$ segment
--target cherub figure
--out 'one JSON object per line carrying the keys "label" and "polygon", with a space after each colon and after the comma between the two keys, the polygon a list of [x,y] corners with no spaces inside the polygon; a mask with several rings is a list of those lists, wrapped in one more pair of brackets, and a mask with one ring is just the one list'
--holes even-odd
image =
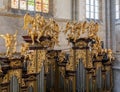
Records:
{"label": "cherub figure", "polygon": [[2,65],[0,63],[0,73],[4,72],[2,70]]}
{"label": "cherub figure", "polygon": [[111,49],[109,49],[107,50],[108,56],[110,62],[111,64],[112,60],[114,60],[113,53]]}
{"label": "cherub figure", "polygon": [[6,56],[10,56],[12,54],[16,52],[16,48],[17,42],[16,43],[17,30],[16,32],[13,36],[7,33],[6,35],[0,35],[0,38],[1,36],[4,40],[5,38],[5,47],[7,48],[6,55]]}
{"label": "cherub figure", "polygon": [[97,23],[95,23],[95,28],[94,32],[96,32],[96,34],[99,30],[99,24]]}
{"label": "cherub figure", "polygon": [[[73,39],[74,42],[79,38],[81,33],[82,27],[82,23],[72,22],[73,23],[67,22],[66,27],[64,31],[65,35],[66,33],[69,39]],[[69,43],[68,42],[68,44],[69,44]]]}
{"label": "cherub figure", "polygon": [[66,65],[66,70],[74,70],[74,65],[72,59],[73,61],[73,57],[71,55],[69,61]]}
{"label": "cherub figure", "polygon": [[40,23],[40,27],[43,28],[44,28],[45,24],[46,26],[46,21],[42,15],[39,22]]}
{"label": "cherub figure", "polygon": [[6,55],[7,57],[9,55],[12,43],[12,39],[11,35],[7,33],[6,35],[0,35],[0,38],[1,36],[4,40],[5,38],[5,47],[7,48]]}
{"label": "cherub figure", "polygon": [[37,42],[41,43],[40,42],[39,39],[43,36],[43,32],[45,31],[41,30],[39,31],[37,31],[37,40],[36,38]]}
{"label": "cherub figure", "polygon": [[36,27],[34,26],[33,25],[32,29],[29,30],[32,41],[32,45],[34,45],[35,41],[36,31]]}
{"label": "cherub figure", "polygon": [[65,52],[61,52],[60,54],[59,52],[59,62],[63,62],[65,58]]}
{"label": "cherub figure", "polygon": [[99,24],[98,23],[94,23],[92,20],[89,25],[89,35],[87,35],[91,38],[97,38],[97,33],[99,29]]}
{"label": "cherub figure", "polygon": [[39,23],[39,19],[40,15],[39,17],[37,13],[35,18],[30,16],[29,13],[26,13],[24,17],[24,24],[23,29],[28,31],[28,35],[30,36],[32,40],[32,44],[36,43],[34,42],[34,38],[36,34],[36,30],[37,30],[39,26],[37,25],[39,25],[38,21]]}
{"label": "cherub figure", "polygon": [[86,30],[87,28],[88,30],[89,24],[86,22],[88,21],[84,21],[82,24],[82,28],[81,31],[82,29],[82,34],[84,34]]}
{"label": "cherub figure", "polygon": [[32,28],[29,29],[29,35],[31,36],[32,42],[32,46],[35,42],[35,36],[37,36],[37,39],[36,40],[40,43],[39,39],[42,37],[44,30],[43,32],[44,28],[46,22],[44,18],[43,17],[43,16],[38,15],[40,14],[36,14],[35,18],[33,20],[32,24]]}
{"label": "cherub figure", "polygon": [[22,43],[21,51],[21,55],[25,55],[26,52],[29,48],[29,44],[27,43]]}
{"label": "cherub figure", "polygon": [[2,83],[7,83],[8,81],[8,74],[6,74],[3,79]]}
{"label": "cherub figure", "polygon": [[22,86],[25,86],[25,82],[23,78],[22,79]]}
{"label": "cherub figure", "polygon": [[16,51],[17,41],[16,37],[17,38],[18,31],[16,31],[16,32],[12,37],[12,45],[13,53],[17,52]]}
{"label": "cherub figure", "polygon": [[24,23],[23,28],[24,30],[28,30],[29,28],[29,23],[30,25],[33,21],[33,17],[31,17],[29,13],[26,13],[24,17]]}
{"label": "cherub figure", "polygon": [[67,22],[66,27],[64,31],[64,33],[65,35],[68,31],[69,30],[71,29],[71,25],[70,22]]}
{"label": "cherub figure", "polygon": [[91,37],[89,36],[93,35],[95,26],[93,25],[95,25],[94,21],[90,21],[88,28],[88,36]]}

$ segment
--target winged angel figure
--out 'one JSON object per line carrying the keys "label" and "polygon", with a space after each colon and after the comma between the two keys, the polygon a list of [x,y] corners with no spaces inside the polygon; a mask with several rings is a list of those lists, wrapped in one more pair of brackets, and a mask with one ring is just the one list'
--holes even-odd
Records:
{"label": "winged angel figure", "polygon": [[24,30],[28,30],[29,28],[29,24],[32,24],[33,20],[33,17],[30,16],[29,13],[26,13],[24,17],[24,24],[23,28]]}

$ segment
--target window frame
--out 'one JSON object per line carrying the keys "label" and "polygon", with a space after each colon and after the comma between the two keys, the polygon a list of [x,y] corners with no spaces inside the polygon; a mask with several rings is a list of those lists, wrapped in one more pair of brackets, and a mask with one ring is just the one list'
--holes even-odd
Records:
{"label": "window frame", "polygon": [[[53,0],[49,0],[49,4],[48,7],[49,5],[49,9],[48,13],[36,11],[35,10],[33,11],[29,11],[27,8],[26,10],[20,9],[20,0],[19,1],[18,9],[17,7],[16,9],[11,7],[11,0],[10,1],[9,5],[10,7],[9,11],[13,13],[14,14],[23,15],[27,13],[31,14],[32,15],[36,15],[34,14],[39,13],[43,16],[48,17],[53,17]],[[34,1],[34,3],[35,3],[35,2]],[[28,8],[28,5],[27,6]],[[35,6],[34,5],[34,7],[35,7]]]}
{"label": "window frame", "polygon": [[[115,20],[120,20],[120,0],[119,1],[119,3],[117,5],[116,2],[118,0],[115,0]],[[117,12],[116,10],[116,6],[118,5],[118,9],[119,8]],[[118,13],[119,13],[118,16],[118,18],[116,18],[117,14]]]}
{"label": "window frame", "polygon": [[[94,5],[91,5],[91,0],[89,0],[89,4],[87,4],[87,0],[85,0],[85,7],[86,13],[85,11],[85,16],[87,20],[92,20],[97,21],[101,20],[100,14],[101,10],[100,12],[101,5],[100,0],[98,0],[98,6],[95,5],[95,1],[97,0],[92,0],[94,1],[93,4]],[[91,13],[93,13],[94,18],[92,18],[91,17]],[[93,9],[95,10],[91,11],[91,6],[93,6]],[[89,6],[89,11],[87,11],[87,6]],[[87,12],[89,15],[89,19],[86,14]],[[99,14],[98,15],[97,17],[99,18],[95,18],[96,17],[95,14]],[[96,7],[98,7],[97,13],[96,11]]]}

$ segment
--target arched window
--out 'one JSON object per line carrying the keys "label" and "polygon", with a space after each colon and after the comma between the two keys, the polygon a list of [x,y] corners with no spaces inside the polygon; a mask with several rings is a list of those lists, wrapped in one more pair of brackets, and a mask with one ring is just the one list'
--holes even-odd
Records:
{"label": "arched window", "polygon": [[99,18],[99,0],[86,0],[86,18],[89,19],[93,19],[98,20]]}
{"label": "arched window", "polygon": [[116,0],[115,5],[115,7],[116,17],[114,18],[119,19],[120,19],[120,1],[118,0]]}
{"label": "arched window", "polygon": [[11,8],[16,9],[25,10],[32,11],[41,12],[48,13],[49,11],[49,0],[11,0]]}

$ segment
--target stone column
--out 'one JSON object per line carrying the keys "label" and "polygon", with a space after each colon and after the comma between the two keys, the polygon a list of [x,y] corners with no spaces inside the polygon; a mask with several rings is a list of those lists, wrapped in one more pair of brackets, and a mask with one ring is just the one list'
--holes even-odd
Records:
{"label": "stone column", "polygon": [[72,1],[71,5],[72,3],[71,7],[72,6],[71,8],[72,12],[71,10],[72,15],[71,13],[72,17],[72,20],[76,21],[77,19],[78,21],[78,2],[80,1],[76,0],[72,0],[71,3]]}
{"label": "stone column", "polygon": [[111,48],[115,53],[116,51],[116,46],[115,33],[115,1],[113,0],[105,0],[105,11],[106,15],[105,13],[106,19],[105,17],[106,21],[105,19],[106,23],[106,46],[107,48]]}
{"label": "stone column", "polygon": [[110,38],[111,40],[110,31],[110,0],[105,0],[105,17],[106,21],[105,19],[106,23],[106,48],[110,48]]}
{"label": "stone column", "polygon": [[108,42],[110,46],[109,49],[110,47],[113,51],[115,55],[116,59],[114,63],[113,69],[113,73],[114,74],[113,77],[114,75],[113,79],[114,77],[113,82],[114,82],[113,85],[113,92],[119,92],[119,86],[117,85],[119,85],[118,81],[120,81],[120,77],[119,79],[120,75],[119,76],[120,72],[120,61],[119,63],[120,58],[119,57],[120,55],[116,53],[116,40],[117,42],[116,37],[115,22],[116,22],[115,17],[115,13],[116,15],[115,10],[115,0],[106,0],[107,2],[105,3],[110,5],[109,6],[106,10],[106,11],[110,11],[109,15],[107,16],[106,14],[106,18],[109,17],[109,27],[110,33],[108,33],[110,36],[111,37],[107,39],[110,39]]}
{"label": "stone column", "polygon": [[116,38],[115,25],[115,0],[110,0],[110,29],[111,35],[110,33],[111,37],[111,41],[110,42],[112,43],[110,44],[112,49],[115,54],[116,52]]}

